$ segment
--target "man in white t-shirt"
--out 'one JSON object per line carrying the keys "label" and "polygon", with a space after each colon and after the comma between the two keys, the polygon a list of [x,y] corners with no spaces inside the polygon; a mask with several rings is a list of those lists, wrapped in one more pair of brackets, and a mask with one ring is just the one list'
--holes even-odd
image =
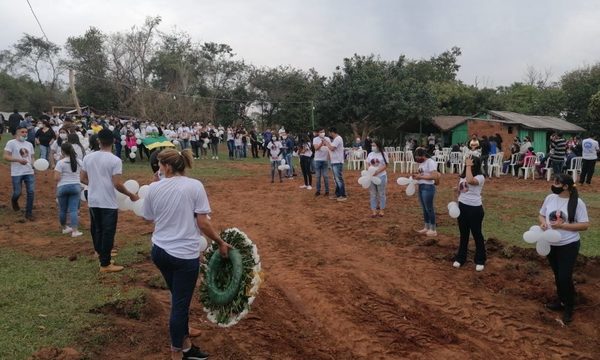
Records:
{"label": "man in white t-shirt", "polygon": [[330,158],[335,184],[335,199],[341,202],[347,200],[343,176],[344,152],[344,146],[342,137],[337,133],[337,129],[335,127],[331,127],[329,131],[332,141],[325,143],[330,153]]}
{"label": "man in white t-shirt", "polygon": [[18,200],[21,194],[22,183],[24,182],[26,187],[27,197],[25,214],[25,218],[30,221],[35,221],[32,212],[34,199],[35,183],[34,171],[32,166],[34,159],[34,150],[33,146],[30,142],[26,141],[28,133],[27,127],[18,125],[16,129],[14,139],[8,141],[4,149],[3,159],[11,163],[11,175],[13,190],[11,200],[13,211],[20,211]]}
{"label": "man in white t-shirt", "polygon": [[317,136],[313,138],[313,146],[315,150],[314,155],[314,166],[315,174],[317,179],[315,196],[321,195],[321,177],[323,177],[324,183],[324,192],[325,196],[329,196],[329,185],[328,168],[329,152],[325,144],[331,141],[329,138],[325,136],[325,129],[320,129]]}
{"label": "man in white t-shirt", "polygon": [[598,152],[600,151],[599,144],[597,140],[595,135],[586,137],[582,142],[582,166],[581,175],[579,181],[580,184],[586,183],[587,184],[591,184],[591,180],[594,173],[595,167],[596,162],[598,157]]}
{"label": "man in white t-shirt", "polygon": [[126,189],[121,179],[122,169],[122,161],[112,153],[113,135],[109,129],[103,129],[98,134],[98,140],[100,144],[100,150],[87,155],[84,159],[81,174],[81,182],[88,185],[88,204],[90,213],[91,233],[95,250],[99,257],[101,272],[115,272],[123,270],[123,266],[117,266],[111,263],[111,252],[113,247],[118,217],[118,207],[115,189],[130,198],[131,201],[136,201],[140,198]]}

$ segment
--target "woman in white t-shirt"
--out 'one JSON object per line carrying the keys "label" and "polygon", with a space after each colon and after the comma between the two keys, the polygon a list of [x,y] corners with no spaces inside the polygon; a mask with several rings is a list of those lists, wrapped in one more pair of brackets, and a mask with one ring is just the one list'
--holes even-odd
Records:
{"label": "woman in white t-shirt", "polygon": [[[61,150],[62,158],[56,163],[54,177],[57,182],[57,197],[59,205],[59,220],[63,234],[71,234],[72,237],[77,237],[83,234],[78,229],[78,213],[80,202],[81,189],[80,180],[80,172],[82,164],[81,160],[79,160],[72,144],[64,141],[61,145]],[[70,226],[67,226],[67,214],[69,214],[70,220]]]}
{"label": "woman in white t-shirt", "polygon": [[437,236],[435,214],[434,203],[434,199],[436,191],[435,180],[439,178],[440,175],[437,171],[437,163],[432,159],[425,149],[420,147],[415,150],[414,158],[419,165],[418,170],[418,174],[414,175],[413,179],[417,180],[418,184],[418,192],[420,204],[423,210],[424,222],[424,228],[418,231],[419,234],[423,234],[427,236]]}
{"label": "woman in white t-shirt", "polygon": [[169,326],[172,350],[171,359],[204,358],[208,356],[192,344],[189,335],[189,308],[194,292],[199,272],[200,254],[208,245],[203,235],[218,243],[220,255],[227,258],[230,245],[223,241],[213,228],[208,216],[211,211],[207,195],[201,182],[185,176],[185,169],[192,166],[192,152],[188,149],[180,152],[173,149],[165,149],[158,154],[159,168],[165,178],[151,184],[143,206],[144,218],[154,222],[155,226],[152,236],[152,260],[162,274],[171,292],[171,308]]}
{"label": "woman in white t-shirt", "polygon": [[383,217],[386,204],[387,167],[388,163],[387,157],[383,150],[382,145],[380,141],[374,141],[372,145],[372,150],[367,157],[367,163],[369,167],[376,167],[377,169],[372,176],[380,178],[381,182],[378,186],[373,183],[372,182],[369,188],[370,198],[370,206],[372,213],[371,217]]}
{"label": "woman in white t-shirt", "polygon": [[475,257],[476,271],[483,271],[486,260],[486,254],[485,243],[482,231],[482,224],[484,216],[481,193],[485,180],[481,170],[481,160],[477,157],[468,157],[465,161],[465,167],[460,177],[458,187],[458,201],[460,212],[458,219],[458,224],[460,235],[460,241],[458,251],[454,258],[453,266],[458,268],[466,262],[470,234],[472,234],[474,239],[476,248]]}
{"label": "woman in white t-shirt", "polygon": [[539,213],[540,226],[543,230],[550,229],[557,230],[561,236],[560,241],[551,244],[551,251],[547,257],[554,274],[558,299],[547,304],[546,307],[555,311],[564,311],[562,320],[565,324],[571,322],[574,308],[575,291],[572,278],[573,271],[580,247],[580,232],[589,229],[589,221],[585,203],[580,199],[572,177],[565,174],[558,174],[551,188],[553,193],[546,197]]}
{"label": "woman in white t-shirt", "polygon": [[279,141],[275,135],[266,147],[269,149],[269,155],[271,166],[271,183],[274,183],[274,178],[276,170],[279,175],[279,181],[283,183],[282,176],[282,171],[278,169],[278,168],[281,163],[282,155],[281,157],[282,149],[282,145],[280,141]]}

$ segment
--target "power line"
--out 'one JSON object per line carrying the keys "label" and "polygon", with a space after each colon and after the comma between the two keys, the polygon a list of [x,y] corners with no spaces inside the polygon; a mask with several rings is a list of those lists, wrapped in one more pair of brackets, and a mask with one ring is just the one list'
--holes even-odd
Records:
{"label": "power line", "polygon": [[48,43],[50,42],[43,28],[32,7],[29,0],[26,0],[35,19],[41,31],[45,38]]}

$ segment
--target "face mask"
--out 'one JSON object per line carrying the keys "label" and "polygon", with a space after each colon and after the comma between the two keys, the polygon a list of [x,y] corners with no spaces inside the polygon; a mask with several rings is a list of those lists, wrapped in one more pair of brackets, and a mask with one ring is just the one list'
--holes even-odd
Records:
{"label": "face mask", "polygon": [[551,191],[555,194],[561,194],[564,190],[565,189],[561,186],[557,186],[553,185],[551,187]]}
{"label": "face mask", "polygon": [[319,133],[319,137],[322,138],[326,137],[325,136],[325,133]]}
{"label": "face mask", "polygon": [[360,138],[357,138],[356,141],[357,143],[360,142]]}
{"label": "face mask", "polygon": [[285,135],[281,137],[284,139],[287,139],[287,136]]}
{"label": "face mask", "polygon": [[111,131],[115,130],[114,129],[114,125],[113,127],[112,125],[107,128]]}
{"label": "face mask", "polygon": [[378,147],[374,146],[373,145],[372,150],[373,152],[378,153],[379,151]]}
{"label": "face mask", "polygon": [[26,141],[26,137],[24,136],[19,136],[17,139],[19,140],[17,141],[24,142]]}
{"label": "face mask", "polygon": [[63,133],[60,133],[59,136],[62,140],[66,140],[67,138],[67,134]]}

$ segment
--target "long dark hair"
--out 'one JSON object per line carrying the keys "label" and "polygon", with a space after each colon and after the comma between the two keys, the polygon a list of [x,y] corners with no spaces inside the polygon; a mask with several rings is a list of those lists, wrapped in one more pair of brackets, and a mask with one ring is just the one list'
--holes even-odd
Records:
{"label": "long dark hair", "polygon": [[80,142],[79,135],[78,135],[75,133],[70,133],[69,135],[68,133],[67,140],[68,142],[73,145],[78,145],[80,148],[83,154],[85,153],[84,149],[81,143]]}
{"label": "long dark hair", "polygon": [[575,216],[579,198],[577,189],[574,184],[573,178],[569,175],[565,174],[558,174],[555,179],[558,182],[563,185],[567,185],[569,193],[568,210],[568,222],[571,223],[575,222]]}
{"label": "long dark hair", "polygon": [[427,151],[426,149],[422,147],[417,147],[419,148],[415,149],[414,154],[415,157],[423,157],[430,158],[431,156]]}
{"label": "long dark hair", "polygon": [[386,155],[384,151],[384,149],[380,140],[375,140],[374,139],[373,144],[376,145],[382,155],[384,162],[386,165],[387,167],[388,163],[386,157]]}
{"label": "long dark hair", "polygon": [[72,172],[76,172],[77,170],[78,163],[77,162],[77,156],[72,144],[71,144],[67,142],[63,142],[61,145],[61,152],[66,155],[68,155],[70,161],[70,165]]}
{"label": "long dark hair", "polygon": [[[481,160],[479,157],[473,156],[472,158],[473,164],[471,168],[472,173],[473,177],[477,176],[482,174],[481,167]],[[460,176],[460,178],[465,178],[466,176],[466,166],[465,166]]]}

